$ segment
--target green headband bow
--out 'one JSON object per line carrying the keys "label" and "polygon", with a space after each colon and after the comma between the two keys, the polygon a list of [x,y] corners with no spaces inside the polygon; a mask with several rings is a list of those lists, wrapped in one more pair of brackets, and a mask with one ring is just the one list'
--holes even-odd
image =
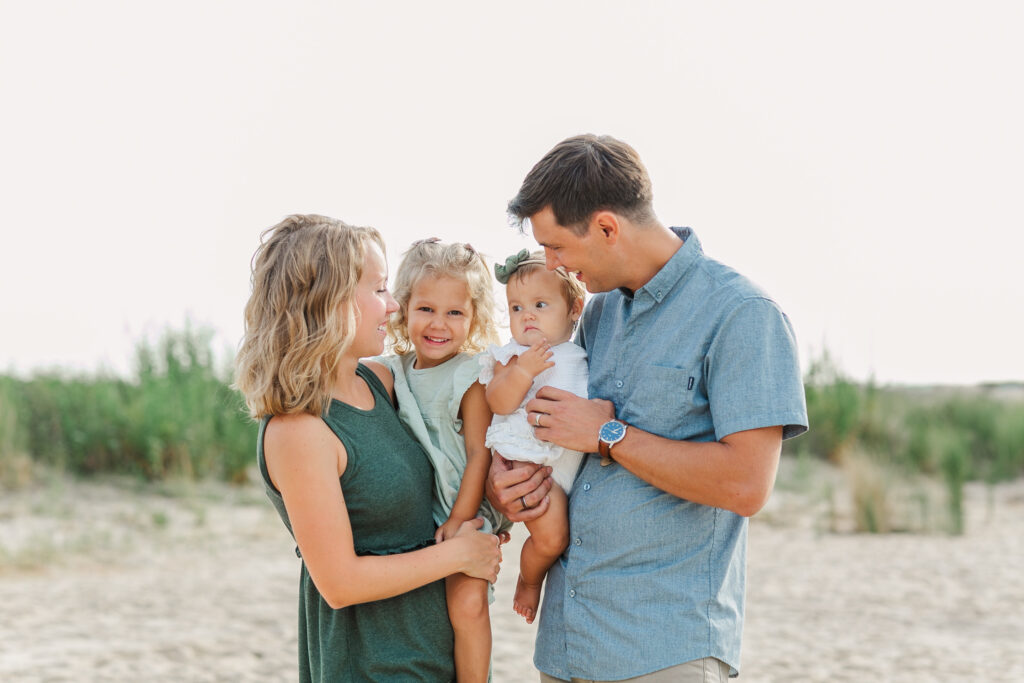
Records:
{"label": "green headband bow", "polygon": [[514,255],[506,258],[504,265],[495,263],[494,268],[496,278],[501,284],[506,285],[513,274],[524,264],[544,264],[544,261],[536,258],[532,258],[530,253],[526,248]]}

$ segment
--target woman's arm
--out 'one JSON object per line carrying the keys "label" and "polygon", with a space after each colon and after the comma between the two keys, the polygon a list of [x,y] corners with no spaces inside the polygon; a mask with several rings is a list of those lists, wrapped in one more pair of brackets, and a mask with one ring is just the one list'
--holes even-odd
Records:
{"label": "woman's arm", "polygon": [[493,380],[486,387],[486,402],[494,414],[506,415],[515,412],[520,406],[530,389],[535,378],[543,371],[555,365],[551,360],[552,352],[546,340],[535,344],[518,356],[511,358],[507,365],[496,363]]}
{"label": "woman's arm", "polygon": [[330,606],[336,608],[396,596],[451,574],[460,572],[493,582],[497,577],[500,552],[495,536],[478,532],[480,522],[464,523],[452,539],[418,551],[386,556],[356,556],[351,527],[339,480],[347,464],[347,454],[342,444],[321,419],[304,414],[274,417],[265,431],[264,452],[271,481],[282,495],[297,544],[316,587]]}
{"label": "woman's arm", "polygon": [[464,438],[466,454],[466,467],[462,477],[457,497],[453,505],[448,521],[439,528],[436,536],[437,540],[445,540],[454,536],[462,522],[472,519],[476,517],[483,499],[485,482],[491,462],[489,449],[485,445],[486,432],[491,420],[492,414],[486,402],[484,387],[476,381],[465,393],[460,405],[460,415],[463,426],[462,433]]}

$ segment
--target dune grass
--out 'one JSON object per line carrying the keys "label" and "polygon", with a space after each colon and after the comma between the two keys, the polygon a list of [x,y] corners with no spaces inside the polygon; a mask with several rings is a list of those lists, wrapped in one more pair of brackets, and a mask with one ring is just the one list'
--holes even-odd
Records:
{"label": "dune grass", "polygon": [[0,376],[0,476],[8,485],[17,483],[26,453],[34,461],[59,470],[82,475],[104,472],[132,474],[152,481],[176,477],[195,479],[214,477],[229,481],[244,481],[253,459],[256,426],[245,416],[240,396],[230,388],[231,372],[229,363],[218,363],[213,352],[210,332],[188,328],[182,331],[167,331],[156,343],[140,342],[135,349],[135,373],[131,380],[104,374],[83,376],[52,372],[35,374],[28,379]]}
{"label": "dune grass", "polygon": [[[26,379],[0,375],[0,486],[21,487],[32,480],[35,465],[82,476],[98,473],[126,474],[150,481],[219,479],[230,482],[245,482],[254,462],[256,426],[244,413],[241,397],[231,387],[231,358],[218,359],[213,350],[211,332],[186,326],[185,330],[168,330],[155,342],[141,342],[136,346],[133,375],[128,379],[107,374],[75,375],[57,372],[38,373]],[[855,510],[856,530],[871,532],[933,530],[940,528],[956,533],[963,530],[963,485],[969,481],[999,482],[1024,475],[1024,392],[1003,396],[996,387],[931,388],[885,387],[850,380],[826,352],[813,361],[804,380],[811,431],[784,444],[784,457],[826,461],[842,473]]]}
{"label": "dune grass", "polygon": [[[994,484],[1024,475],[1024,401],[1019,390],[1003,396],[998,386],[943,388],[880,387],[871,382],[859,384],[846,377],[826,352],[812,363],[804,382],[811,428],[807,434],[785,444],[784,454],[822,458],[843,469],[853,498],[858,530],[869,532],[932,530],[938,527],[957,534],[963,532],[963,485],[970,480]],[[942,483],[945,511],[940,515],[935,509],[934,483]],[[907,499],[915,500],[918,514],[907,515]],[[902,506],[894,499],[903,496]]]}

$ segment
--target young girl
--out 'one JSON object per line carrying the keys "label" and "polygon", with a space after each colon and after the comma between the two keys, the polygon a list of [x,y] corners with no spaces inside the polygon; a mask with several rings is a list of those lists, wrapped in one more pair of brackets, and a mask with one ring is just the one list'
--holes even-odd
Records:
{"label": "young girl", "polygon": [[[435,467],[435,498],[433,513],[439,542],[454,536],[465,522],[482,515],[485,530],[506,537],[511,524],[483,500],[484,485],[491,459],[484,440],[491,417],[478,377],[480,368],[473,354],[497,339],[491,276],[484,261],[468,244],[442,244],[436,238],[416,242],[405,254],[397,272],[395,294],[399,307],[388,326],[391,345],[397,354],[381,359],[393,373],[400,417],[424,447]],[[489,592],[487,582],[456,573],[446,580],[448,608],[455,635],[455,663],[459,681],[487,681],[490,661],[491,635],[488,606]]]}
{"label": "young girl", "polygon": [[238,357],[236,382],[253,416],[261,419],[257,455],[267,493],[296,542],[302,560],[299,608],[299,678],[303,681],[368,680],[454,680],[453,638],[446,611],[442,578],[460,572],[487,582],[496,580],[500,555],[497,536],[478,532],[479,522],[465,522],[436,544],[430,516],[432,467],[423,450],[405,429],[394,410],[390,373],[383,366],[359,363],[359,358],[382,353],[387,319],[398,307],[387,289],[387,269],[382,240],[376,229],[352,227],[327,217],[295,215],[265,232],[252,263],[252,294],[245,310],[245,331]]}
{"label": "young girl", "polygon": [[486,385],[486,400],[495,417],[487,432],[486,445],[508,460],[551,465],[553,482],[549,509],[540,517],[526,524],[531,534],[522,549],[518,582],[514,597],[514,610],[530,623],[535,619],[542,583],[548,569],[568,545],[568,519],[567,496],[580,464],[582,453],[537,440],[524,407],[542,386],[553,386],[587,397],[588,371],[585,351],[570,340],[584,307],[584,290],[581,283],[563,269],[547,270],[543,252],[530,253],[524,250],[495,267],[497,278],[506,288],[513,341],[502,347],[491,347],[479,357],[481,366],[480,382]]}

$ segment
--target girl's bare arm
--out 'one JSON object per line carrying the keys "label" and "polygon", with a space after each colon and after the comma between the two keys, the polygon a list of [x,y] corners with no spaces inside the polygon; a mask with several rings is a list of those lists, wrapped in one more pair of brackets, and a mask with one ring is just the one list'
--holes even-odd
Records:
{"label": "girl's bare arm", "polygon": [[464,472],[457,497],[453,505],[448,521],[438,529],[438,541],[454,536],[462,522],[472,519],[476,516],[483,499],[485,482],[491,462],[490,450],[485,446],[486,432],[491,420],[492,414],[486,402],[484,387],[476,381],[467,391],[463,397],[460,407],[466,453],[466,468]]}

